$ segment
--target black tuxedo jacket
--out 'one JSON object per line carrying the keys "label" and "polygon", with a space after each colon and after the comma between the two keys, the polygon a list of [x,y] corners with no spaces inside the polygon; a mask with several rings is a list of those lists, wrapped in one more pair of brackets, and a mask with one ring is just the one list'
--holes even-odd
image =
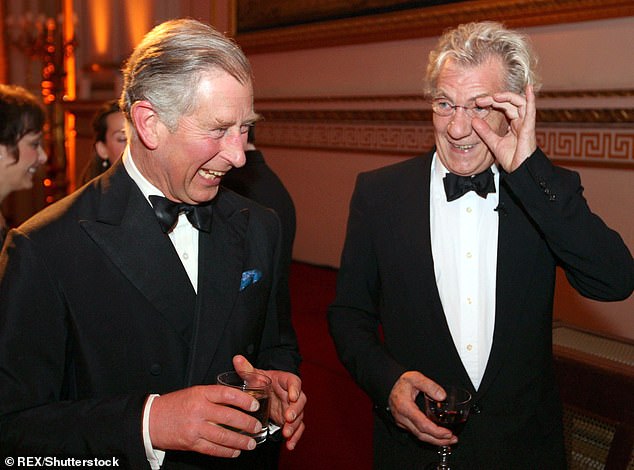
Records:
{"label": "black tuxedo jacket", "polygon": [[[148,393],[165,393],[197,384],[213,384],[218,373],[232,368],[232,355],[243,354],[258,368],[287,370],[297,374],[299,363],[296,339],[289,317],[278,315],[280,227],[276,214],[230,191],[221,189],[214,202],[211,233],[199,232],[199,290],[197,296],[168,236],[162,232],[151,207],[127,173],[120,162],[103,175],[61,201],[40,212],[10,234],[0,260],[0,454],[21,455],[120,456],[128,469],[148,468],[141,435],[141,414]],[[241,458],[222,461],[203,460],[194,455],[168,452],[163,468],[225,468],[250,468]],[[241,290],[241,273],[254,268],[262,272],[261,280]]]}
{"label": "black tuxedo jacket", "polygon": [[245,150],[246,160],[245,165],[239,168],[234,168],[223,177],[222,185],[275,211],[279,216],[282,227],[282,259],[289,267],[292,259],[292,249],[296,231],[296,213],[293,201],[288,191],[278,176],[268,165],[261,151],[257,150]]}
{"label": "black tuxedo jacket", "polygon": [[552,311],[556,265],[563,266],[572,285],[585,296],[603,301],[627,298],[634,287],[634,266],[631,255],[619,236],[588,210],[577,173],[554,167],[539,150],[514,173],[501,175],[495,328],[491,353],[480,387],[476,393],[458,355],[447,324],[436,285],[430,240],[429,189],[432,154],[359,175],[351,202],[347,234],[339,272],[336,298],[329,310],[330,330],[342,362],[375,403],[375,468],[421,468],[423,462],[437,459],[435,448],[421,443],[395,425],[386,407],[393,384],[407,370],[417,370],[441,384],[456,384],[472,391],[475,407],[451,459],[469,468],[563,468],[564,455],[561,424],[561,407],[553,374],[551,345]]}
{"label": "black tuxedo jacket", "polygon": [[262,153],[258,150],[245,150],[246,160],[245,165],[239,168],[234,168],[223,177],[222,185],[266,207],[274,210],[280,219],[282,232],[281,259],[284,274],[282,291],[287,293],[278,307],[290,312],[291,308],[290,292],[287,286],[289,281],[288,276],[292,259],[292,253],[296,230],[296,215],[294,203],[289,193],[281,180],[267,164]]}

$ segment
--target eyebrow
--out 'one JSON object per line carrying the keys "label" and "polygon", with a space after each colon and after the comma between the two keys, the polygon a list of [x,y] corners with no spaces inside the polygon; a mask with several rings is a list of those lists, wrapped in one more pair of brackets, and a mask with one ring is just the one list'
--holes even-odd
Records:
{"label": "eyebrow", "polygon": [[[435,90],[431,95],[431,99],[433,100],[445,98],[448,100],[453,102],[453,100],[449,98],[445,92],[441,90]],[[489,96],[492,94],[490,93],[481,93],[467,100],[467,103],[472,103],[476,101],[477,99]]]}
{"label": "eyebrow", "polygon": [[211,124],[212,126],[227,127],[237,124],[242,125],[252,125],[261,119],[261,116],[256,113],[254,113],[244,120],[244,121],[237,123],[235,121],[231,121],[220,119],[215,118]]}

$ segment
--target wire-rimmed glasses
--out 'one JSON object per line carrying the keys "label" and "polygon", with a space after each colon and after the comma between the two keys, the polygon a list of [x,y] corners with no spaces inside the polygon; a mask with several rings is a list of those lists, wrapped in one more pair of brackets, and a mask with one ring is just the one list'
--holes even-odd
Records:
{"label": "wire-rimmed glasses", "polygon": [[477,106],[475,103],[468,106],[458,105],[452,104],[449,100],[442,98],[438,98],[431,100],[432,111],[436,114],[443,117],[451,116],[455,113],[457,108],[462,108],[467,115],[471,118],[478,117],[476,118],[484,119],[490,112],[492,108],[491,106]]}

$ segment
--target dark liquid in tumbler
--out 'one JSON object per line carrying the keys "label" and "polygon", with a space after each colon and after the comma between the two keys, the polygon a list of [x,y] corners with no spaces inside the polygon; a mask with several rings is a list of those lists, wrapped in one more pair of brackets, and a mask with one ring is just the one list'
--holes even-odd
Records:
{"label": "dark liquid in tumbler", "polygon": [[263,427],[265,427],[268,425],[269,415],[269,397],[261,397],[253,396],[258,400],[260,407],[254,412],[245,412],[254,417],[261,422]]}
{"label": "dark liquid in tumbler", "polygon": [[247,411],[243,409],[235,407],[232,407],[257,419],[262,425],[262,432],[255,434],[246,433],[242,430],[234,428],[230,426],[225,426],[226,428],[240,433],[244,433],[252,436],[258,444],[265,441],[268,434],[269,411],[269,402],[270,400],[268,396],[264,397],[258,397],[256,393],[245,391],[258,400],[260,406],[255,412]]}

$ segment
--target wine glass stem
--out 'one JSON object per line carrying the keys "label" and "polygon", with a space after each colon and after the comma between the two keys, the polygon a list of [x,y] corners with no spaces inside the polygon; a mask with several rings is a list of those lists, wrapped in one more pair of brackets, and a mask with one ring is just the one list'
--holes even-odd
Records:
{"label": "wine glass stem", "polygon": [[448,457],[451,453],[451,447],[449,446],[442,446],[439,448],[440,462],[438,466],[438,469],[447,469],[451,468],[449,466]]}

